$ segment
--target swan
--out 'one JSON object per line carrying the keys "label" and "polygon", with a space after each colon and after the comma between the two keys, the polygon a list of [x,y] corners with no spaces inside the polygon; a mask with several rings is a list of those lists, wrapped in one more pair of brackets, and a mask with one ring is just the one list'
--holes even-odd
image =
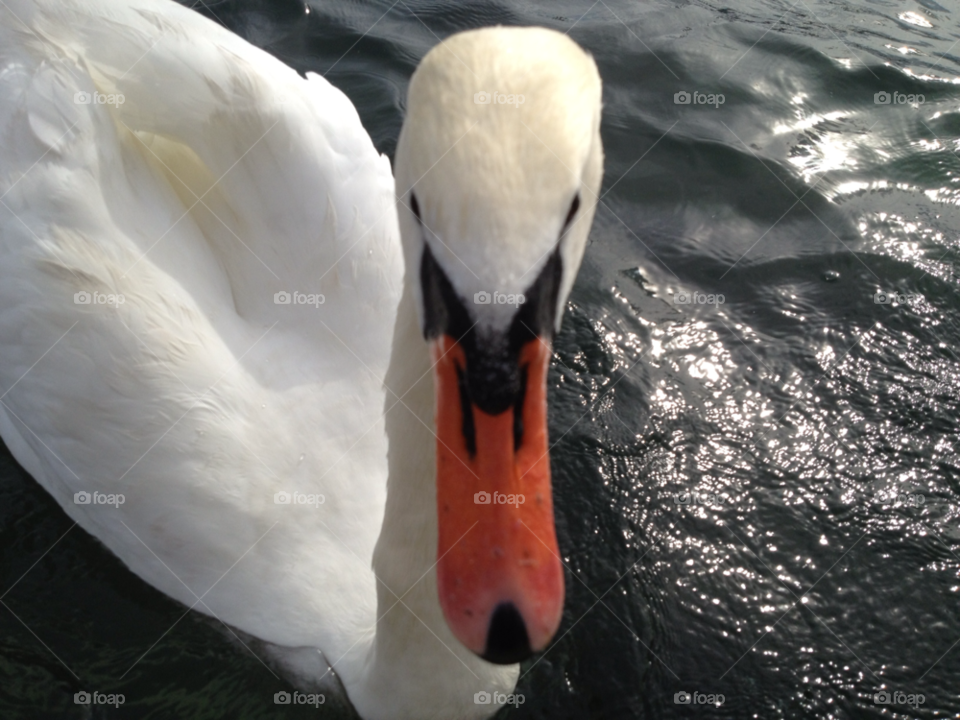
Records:
{"label": "swan", "polygon": [[553,518],[546,418],[546,380],[551,341],[582,258],[602,176],[601,82],[593,59],[568,37],[544,28],[486,28],[453,35],[428,52],[411,79],[394,166],[378,154],[347,97],[315,73],[304,76],[200,15],[167,0],[6,0],[0,6],[0,435],[16,459],[82,528],[97,538],[143,580],[189,607],[300,659],[291,663],[304,685],[332,671],[360,716],[368,719],[483,718],[499,709],[481,694],[513,691],[522,659],[547,647],[561,620],[564,589]]}

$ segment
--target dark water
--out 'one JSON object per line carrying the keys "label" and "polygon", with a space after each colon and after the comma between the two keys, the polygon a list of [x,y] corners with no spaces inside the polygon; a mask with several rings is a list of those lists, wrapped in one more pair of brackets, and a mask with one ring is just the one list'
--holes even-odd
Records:
{"label": "dark water", "polygon": [[[720,3],[610,0],[550,3],[314,2],[308,15],[300,3],[209,2],[199,9],[299,69],[322,72],[352,99],[379,149],[392,155],[400,127],[406,82],[421,55],[450,32],[491,24],[541,24],[569,32],[596,56],[604,81],[605,195],[559,339],[551,380],[551,431],[560,545],[569,564],[566,615],[554,646],[522,670],[524,705],[497,718],[791,718],[960,717],[960,300],[960,22],[953,2],[821,1]],[[333,709],[280,711],[271,701],[279,683],[260,662],[203,617],[183,608],[142,583],[68,519],[6,454],[0,457],[0,588],[6,608],[0,608],[0,718],[90,718],[70,697],[81,686],[126,694],[125,706],[92,717],[201,718],[344,717]],[[874,703],[881,689],[925,696],[922,706]],[[722,706],[675,703],[678,691],[725,695]],[[679,91],[725,96],[722,106],[674,103]],[[723,304],[675,304],[676,291],[723,296]],[[922,104],[875,103],[878,92],[923,96]],[[878,291],[902,297],[877,303]]]}

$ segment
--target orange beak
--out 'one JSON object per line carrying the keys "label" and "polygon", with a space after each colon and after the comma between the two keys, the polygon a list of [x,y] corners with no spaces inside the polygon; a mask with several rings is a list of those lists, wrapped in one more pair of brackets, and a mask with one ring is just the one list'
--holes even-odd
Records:
{"label": "orange beak", "polygon": [[437,572],[439,600],[450,630],[468,648],[491,663],[513,664],[546,647],[560,624],[564,599],[564,577],[557,544],[552,504],[546,414],[546,377],[550,356],[550,344],[540,338],[526,343],[519,352],[520,377],[525,379],[515,405],[494,416],[482,411],[470,400],[466,376],[468,369],[464,350],[450,335],[442,334],[430,344],[435,367],[437,454],[438,554]]}

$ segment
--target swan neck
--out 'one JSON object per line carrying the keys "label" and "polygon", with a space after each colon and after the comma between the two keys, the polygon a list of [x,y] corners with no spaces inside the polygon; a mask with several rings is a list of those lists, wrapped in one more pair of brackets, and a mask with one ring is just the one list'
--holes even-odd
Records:
{"label": "swan neck", "polygon": [[486,718],[491,712],[487,706],[473,704],[473,695],[482,690],[509,693],[515,687],[519,666],[492,665],[473,654],[457,641],[448,627],[439,603],[436,578],[437,526],[435,477],[434,382],[428,346],[422,336],[413,296],[408,283],[398,309],[391,359],[385,381],[385,424],[388,441],[388,476],[386,505],[382,528],[373,557],[373,569],[377,579],[377,618],[376,632],[357,709],[363,715],[368,702],[370,717],[377,716],[376,708],[391,707],[390,717],[405,717],[403,708],[408,708],[410,720],[421,719],[425,696],[441,717]]}

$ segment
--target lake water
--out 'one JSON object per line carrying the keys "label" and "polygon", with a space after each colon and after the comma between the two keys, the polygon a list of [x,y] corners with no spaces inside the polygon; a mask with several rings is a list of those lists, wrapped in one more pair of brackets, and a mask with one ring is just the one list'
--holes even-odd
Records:
{"label": "lake water", "polygon": [[[954,3],[826,0],[701,2],[603,0],[592,2],[310,2],[200,2],[199,9],[298,69],[322,73],[352,99],[379,150],[392,155],[400,128],[407,80],[424,52],[452,32],[492,24],[540,24],[567,32],[595,55],[604,81],[605,194],[559,338],[550,379],[550,425],[560,546],[568,565],[566,611],[555,645],[523,666],[520,709],[504,709],[498,719],[960,717],[960,358],[960,27]],[[279,684],[263,665],[213,624],[145,585],[67,517],[3,450],[0,461],[0,594],[25,574],[0,607],[0,718],[200,718],[350,717],[334,707],[283,710],[271,703]],[[126,694],[122,708],[90,711],[71,702],[78,684],[57,658],[80,674],[86,687]],[[719,694],[720,707],[701,702]]]}

